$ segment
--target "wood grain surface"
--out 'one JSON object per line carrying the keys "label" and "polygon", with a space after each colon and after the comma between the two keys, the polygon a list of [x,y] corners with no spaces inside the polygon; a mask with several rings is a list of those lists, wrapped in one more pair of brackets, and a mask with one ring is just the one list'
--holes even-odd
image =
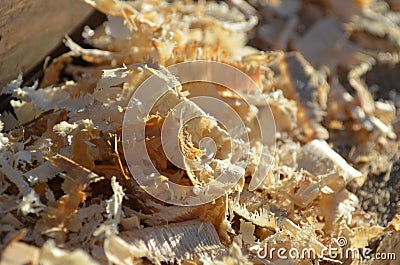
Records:
{"label": "wood grain surface", "polygon": [[87,17],[94,10],[82,1],[77,0],[2,0],[0,2],[0,89],[11,80],[16,78],[20,72],[26,73],[39,62],[53,49],[59,44],[65,34],[69,33]]}

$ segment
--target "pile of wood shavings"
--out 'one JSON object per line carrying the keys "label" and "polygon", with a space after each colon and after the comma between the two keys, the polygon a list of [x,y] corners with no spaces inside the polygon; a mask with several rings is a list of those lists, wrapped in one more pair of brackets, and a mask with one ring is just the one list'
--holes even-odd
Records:
{"label": "pile of wood shavings", "polygon": [[[226,3],[145,1],[87,0],[89,4],[108,15],[109,21],[97,29],[87,29],[83,34],[93,49],[82,48],[67,37],[64,44],[72,50],[53,60],[46,70],[42,81],[31,86],[23,86],[21,76],[3,88],[2,94],[12,95],[15,115],[4,113],[0,125],[0,218],[2,253],[2,264],[139,264],[171,262],[191,264],[397,264],[399,260],[369,260],[364,257],[329,256],[280,259],[277,255],[261,257],[256,254],[265,247],[303,250],[309,246],[318,251],[326,247],[338,247],[338,237],[348,242],[344,248],[371,249],[372,253],[399,253],[400,227],[399,198],[394,187],[399,187],[398,165],[400,122],[399,118],[400,97],[396,90],[396,71],[398,67],[400,39],[400,15],[395,1],[252,1],[252,5],[242,1],[230,1]],[[274,115],[277,129],[275,160],[261,187],[251,193],[247,187],[253,170],[246,168],[246,176],[223,197],[202,206],[181,207],[162,203],[146,193],[136,184],[126,165],[121,143],[121,129],[126,106],[135,89],[153,73],[173,78],[171,74],[165,74],[165,66],[194,59],[216,60],[238,68],[253,79],[266,97]],[[185,172],[172,172],[159,150],[157,136],[152,135],[149,153],[165,172],[165,176],[181,183],[190,183]],[[156,132],[163,118],[160,104],[147,122],[150,133]],[[74,57],[86,61],[85,66],[74,64]],[[238,107],[240,115],[247,115],[246,110]],[[372,195],[379,182],[378,194]],[[252,47],[246,46],[249,36]]]}

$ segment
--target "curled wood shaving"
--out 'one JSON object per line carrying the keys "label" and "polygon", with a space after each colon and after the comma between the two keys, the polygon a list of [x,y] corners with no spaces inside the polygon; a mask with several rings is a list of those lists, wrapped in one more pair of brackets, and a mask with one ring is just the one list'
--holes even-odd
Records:
{"label": "curled wood shaving", "polygon": [[330,180],[325,184],[331,183],[331,187],[334,182],[340,182],[340,176],[344,177],[344,183],[342,183],[342,187],[350,182],[354,179],[362,176],[362,173],[355,169],[346,162],[342,157],[329,147],[329,146],[326,142],[319,140],[314,140],[302,147],[297,160],[299,168],[302,168],[317,176],[319,175],[323,175],[337,171],[338,177],[335,179]]}
{"label": "curled wood shaving", "polygon": [[121,236],[129,245],[145,244],[148,250],[151,254],[150,259],[157,262],[178,260],[187,259],[193,256],[201,255],[202,253],[215,252],[222,247],[217,233],[213,225],[209,222],[189,221],[187,222],[177,223],[162,227],[152,227],[141,230],[131,231],[121,234]]}

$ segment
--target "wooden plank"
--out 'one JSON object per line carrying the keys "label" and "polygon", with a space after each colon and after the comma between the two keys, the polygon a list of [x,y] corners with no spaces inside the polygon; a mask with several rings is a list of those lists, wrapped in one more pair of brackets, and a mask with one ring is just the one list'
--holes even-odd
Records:
{"label": "wooden plank", "polygon": [[29,0],[0,0],[0,89],[11,80],[16,78],[20,72],[25,73],[29,71],[49,53],[53,49],[59,44],[65,34],[69,33],[87,17],[93,10],[90,6],[79,0],[37,0],[33,1]]}

